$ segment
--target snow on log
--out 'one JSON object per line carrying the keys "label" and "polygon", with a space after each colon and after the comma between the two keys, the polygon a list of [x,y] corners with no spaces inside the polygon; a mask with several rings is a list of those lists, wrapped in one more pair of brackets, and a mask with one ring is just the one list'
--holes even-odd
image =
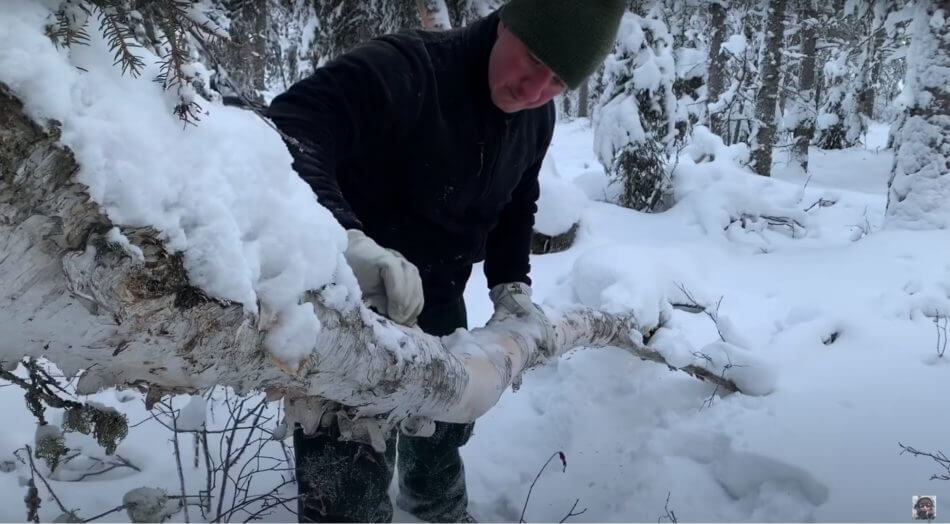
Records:
{"label": "snow on log", "polygon": [[[0,310],[0,360],[8,369],[24,356],[49,358],[69,374],[84,370],[78,385],[80,392],[91,392],[113,385],[145,385],[165,391],[191,391],[216,385],[232,386],[239,391],[268,390],[295,397],[316,396],[352,407],[357,416],[383,415],[393,423],[413,416],[446,421],[470,421],[485,413],[522,372],[577,347],[613,346],[630,351],[640,358],[665,363],[661,354],[641,344],[640,328],[635,318],[585,309],[554,315],[558,345],[546,354],[537,347],[538,326],[514,319],[440,338],[393,323],[358,305],[342,311],[326,305],[332,298],[331,289],[314,290],[306,295],[321,326],[311,354],[301,361],[289,363],[274,357],[265,349],[266,325],[243,305],[213,298],[190,283],[180,255],[168,252],[151,228],[119,228],[121,235],[74,178],[79,168],[71,152],[58,143],[57,123],[51,122],[43,127],[26,116],[17,97],[0,84]],[[711,369],[690,365],[681,369],[733,392],[740,388]]]}

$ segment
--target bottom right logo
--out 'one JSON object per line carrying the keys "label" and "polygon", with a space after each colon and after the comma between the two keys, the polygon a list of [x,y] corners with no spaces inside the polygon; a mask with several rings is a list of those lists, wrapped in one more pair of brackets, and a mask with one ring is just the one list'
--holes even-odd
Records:
{"label": "bottom right logo", "polygon": [[936,496],[930,495],[919,495],[911,497],[913,506],[912,515],[914,520],[932,520],[936,518],[937,504],[936,506],[937,500]]}

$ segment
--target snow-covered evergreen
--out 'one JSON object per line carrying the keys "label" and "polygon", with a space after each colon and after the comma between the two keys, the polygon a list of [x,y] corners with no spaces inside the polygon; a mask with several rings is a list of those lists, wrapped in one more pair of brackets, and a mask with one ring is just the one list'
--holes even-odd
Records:
{"label": "snow-covered evergreen", "polygon": [[663,205],[669,189],[669,183],[666,164],[667,150],[675,135],[676,100],[673,91],[676,70],[671,37],[662,18],[660,9],[653,9],[644,17],[627,12],[622,19],[615,48],[606,61],[602,81],[604,90],[594,118],[595,134],[595,147],[600,161],[608,172],[622,187],[620,201],[624,206],[639,210],[654,210]]}
{"label": "snow-covered evergreen", "polygon": [[911,42],[907,57],[907,74],[901,99],[906,115],[896,135],[896,154],[889,184],[887,215],[887,224],[892,227],[919,229],[950,229],[950,11],[937,0],[916,0],[915,15],[910,29]]}

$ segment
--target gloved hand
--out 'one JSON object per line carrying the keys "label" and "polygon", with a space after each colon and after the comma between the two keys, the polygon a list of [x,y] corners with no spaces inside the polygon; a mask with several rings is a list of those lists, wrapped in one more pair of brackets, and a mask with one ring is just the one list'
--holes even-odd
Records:
{"label": "gloved hand", "polygon": [[351,229],[347,230],[348,246],[344,254],[345,259],[352,269],[366,301],[380,313],[401,324],[413,326],[424,304],[422,283],[418,269],[397,251],[381,247],[359,230]]}
{"label": "gloved hand", "polygon": [[556,338],[553,325],[538,305],[534,304],[531,299],[532,289],[527,284],[520,282],[512,282],[497,285],[491,288],[489,296],[494,305],[494,313],[489,322],[501,320],[513,316],[530,320],[539,324],[542,329],[541,349],[546,353],[552,352],[555,346]]}

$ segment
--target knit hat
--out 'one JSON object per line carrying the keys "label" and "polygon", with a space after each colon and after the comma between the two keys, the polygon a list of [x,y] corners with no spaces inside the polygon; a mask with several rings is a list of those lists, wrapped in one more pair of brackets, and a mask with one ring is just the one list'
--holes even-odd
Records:
{"label": "knit hat", "polygon": [[597,69],[612,48],[624,9],[624,0],[512,0],[500,9],[500,18],[512,33],[516,36],[571,89],[578,87],[589,75]]}

